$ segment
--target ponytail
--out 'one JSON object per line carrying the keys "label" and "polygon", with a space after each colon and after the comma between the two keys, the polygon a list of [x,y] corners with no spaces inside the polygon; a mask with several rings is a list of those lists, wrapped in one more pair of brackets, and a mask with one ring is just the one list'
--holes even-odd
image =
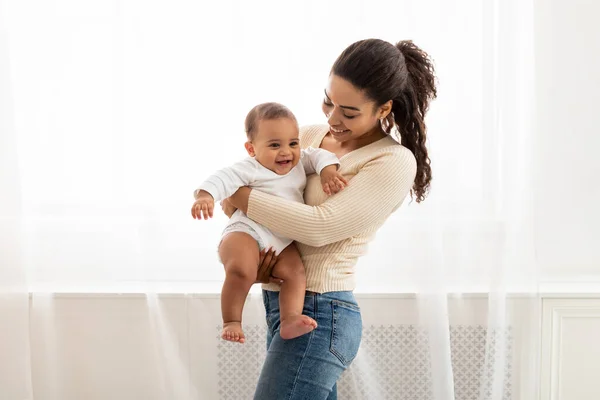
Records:
{"label": "ponytail", "polygon": [[424,119],[429,106],[429,102],[436,97],[437,93],[435,82],[434,68],[429,56],[410,41],[400,41],[396,46],[403,54],[408,74],[407,86],[393,101],[392,110],[394,122],[400,134],[401,144],[410,150],[416,159],[417,171],[412,193],[416,198],[417,203],[423,201],[427,195],[432,177],[431,167],[426,142],[427,131]]}

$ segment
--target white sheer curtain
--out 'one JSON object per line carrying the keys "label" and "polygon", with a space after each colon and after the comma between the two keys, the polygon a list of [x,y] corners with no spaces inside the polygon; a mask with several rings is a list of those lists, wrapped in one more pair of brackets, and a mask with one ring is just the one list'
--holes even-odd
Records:
{"label": "white sheer curtain", "polygon": [[[56,303],[47,293],[144,293],[160,391],[167,398],[210,398],[188,379],[190,365],[181,362],[176,332],[165,323],[163,303],[157,293],[214,293],[224,277],[216,256],[216,247],[225,217],[219,213],[212,222],[197,222],[189,216],[192,190],[207,174],[244,156],[242,122],[247,111],[256,103],[275,100],[290,106],[302,124],[325,122],[319,106],[330,65],[345,46],[361,38],[377,37],[394,42],[410,38],[434,57],[439,81],[439,98],[432,104],[428,122],[434,177],[430,198],[421,205],[407,202],[387,223],[357,267],[360,293],[417,293],[413,320],[420,354],[426,362],[425,380],[407,385],[426,385],[422,399],[530,399],[536,391],[535,352],[516,361],[515,346],[533,352],[537,344],[537,278],[531,233],[531,178],[535,160],[532,142],[533,6],[531,1],[469,0],[390,1],[373,4],[360,0],[282,4],[274,1],[170,2],[143,1],[7,0],[2,3],[1,72],[2,125],[1,158],[2,250],[0,284],[1,340],[0,377],[12,377],[7,398],[31,398],[36,384],[31,372],[28,334],[31,311],[44,320],[39,331],[54,335],[51,315]],[[473,325],[484,338],[475,374],[468,379],[456,371],[462,361],[456,338]],[[363,350],[345,378],[354,387],[365,376],[383,385],[383,378],[372,370],[368,350]],[[36,393],[36,398],[61,398],[61,387],[53,387],[53,396]],[[39,308],[29,309],[28,291]],[[38,366],[38,376],[55,376]],[[471,293],[486,294],[473,303]],[[389,398],[362,394],[354,398]]]}
{"label": "white sheer curtain", "polygon": [[[29,303],[26,276],[21,252],[22,220],[18,173],[18,167],[12,96],[6,32],[0,28],[0,186],[2,193],[0,197],[0,397],[14,399],[31,399],[31,379],[29,335]],[[3,15],[4,4],[0,3],[0,16]]]}

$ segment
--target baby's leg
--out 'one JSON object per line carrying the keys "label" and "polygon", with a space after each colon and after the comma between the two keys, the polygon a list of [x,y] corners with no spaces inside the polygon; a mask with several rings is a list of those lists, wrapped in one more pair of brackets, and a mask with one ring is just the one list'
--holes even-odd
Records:
{"label": "baby's leg", "polygon": [[299,252],[293,243],[282,251],[274,268],[273,275],[283,280],[280,293],[280,334],[283,339],[291,339],[305,334],[311,331],[317,327],[316,321],[308,316],[302,315],[306,285],[306,281],[303,264]]}
{"label": "baby's leg", "polygon": [[219,254],[225,268],[226,276],[221,295],[221,304],[223,323],[222,339],[242,343],[246,341],[241,325],[243,306],[250,288],[256,279],[259,257],[259,250],[256,240],[246,233],[240,232],[231,232],[224,237],[219,247]]}

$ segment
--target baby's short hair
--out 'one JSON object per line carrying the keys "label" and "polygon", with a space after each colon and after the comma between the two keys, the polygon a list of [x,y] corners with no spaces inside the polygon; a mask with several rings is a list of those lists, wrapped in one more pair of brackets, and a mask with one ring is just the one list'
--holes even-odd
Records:
{"label": "baby's short hair", "polygon": [[254,141],[259,121],[264,120],[273,120],[281,118],[288,118],[292,120],[297,124],[296,116],[284,105],[274,102],[269,102],[267,103],[263,103],[253,107],[247,115],[245,121],[245,129],[248,140]]}

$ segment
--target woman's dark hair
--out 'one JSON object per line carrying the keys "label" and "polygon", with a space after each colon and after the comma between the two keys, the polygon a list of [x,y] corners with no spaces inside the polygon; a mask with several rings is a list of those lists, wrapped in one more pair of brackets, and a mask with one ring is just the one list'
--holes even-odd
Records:
{"label": "woman's dark hair", "polygon": [[273,120],[281,118],[289,118],[297,124],[297,120],[293,113],[285,106],[281,104],[273,102],[269,102],[260,104],[252,108],[247,115],[245,121],[245,129],[248,140],[253,141],[255,138],[259,121],[264,120]]}
{"label": "woman's dark hair", "polygon": [[395,45],[379,39],[367,39],[355,43],[346,48],[334,63],[331,72],[353,84],[357,88],[363,90],[368,97],[375,101],[377,108],[392,99],[392,111],[383,127],[389,135],[394,124],[400,135],[400,143],[410,150],[416,158],[417,170],[415,181],[411,191],[417,202],[423,201],[427,194],[432,177],[429,157],[426,145],[426,127],[424,119],[430,102],[437,94],[433,63],[425,52],[409,41],[401,41]]}

